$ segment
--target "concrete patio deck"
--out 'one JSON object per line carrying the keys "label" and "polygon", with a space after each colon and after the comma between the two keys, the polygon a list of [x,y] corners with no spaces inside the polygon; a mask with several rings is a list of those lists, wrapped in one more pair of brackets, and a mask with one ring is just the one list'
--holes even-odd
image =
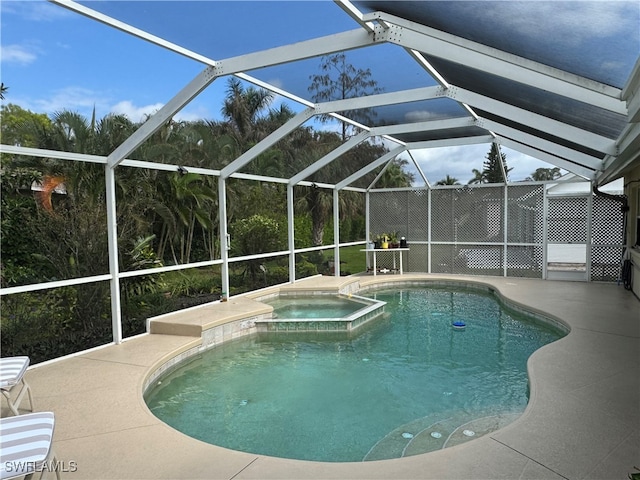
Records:
{"label": "concrete patio deck", "polygon": [[[235,297],[225,304],[213,304],[206,307],[210,315],[190,315],[186,333],[164,327],[168,333],[150,334],[29,369],[27,373],[37,411],[55,411],[54,448],[64,470],[62,479],[480,479],[625,479],[640,462],[640,302],[632,293],[617,285],[509,278],[414,274],[385,276],[315,277],[285,288],[359,289],[391,281],[410,280],[450,280],[488,284],[508,300],[562,320],[572,329],[568,336],[535,352],[528,362],[532,397],[523,415],[505,428],[458,446],[416,456],[375,462],[329,463],[290,460],[228,450],[192,439],[161,422],[148,411],[142,396],[144,385],[152,371],[178,353],[201,345],[199,334],[209,323],[224,322],[221,309],[233,316],[253,301],[250,297]],[[2,415],[9,413],[3,402]]]}

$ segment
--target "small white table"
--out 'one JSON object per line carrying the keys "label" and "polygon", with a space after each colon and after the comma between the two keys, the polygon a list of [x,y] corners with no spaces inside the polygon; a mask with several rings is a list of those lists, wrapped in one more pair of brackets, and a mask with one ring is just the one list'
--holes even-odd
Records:
{"label": "small white table", "polygon": [[393,265],[394,271],[396,268],[396,251],[399,261],[398,260],[399,268],[399,273],[403,275],[402,252],[409,251],[409,248],[399,248],[377,249],[362,249],[361,251],[369,253],[370,251],[373,255],[373,275],[376,276],[377,272],[377,252],[393,252]]}

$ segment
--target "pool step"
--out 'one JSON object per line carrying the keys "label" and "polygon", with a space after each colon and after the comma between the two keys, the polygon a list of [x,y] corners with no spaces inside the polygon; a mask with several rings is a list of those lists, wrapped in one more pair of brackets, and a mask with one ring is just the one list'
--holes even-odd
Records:
{"label": "pool step", "polygon": [[493,432],[511,423],[520,416],[522,412],[512,413],[498,413],[487,411],[471,419],[468,413],[460,412],[453,413],[444,419],[442,413],[429,415],[413,421],[395,429],[375,444],[365,456],[362,461],[381,460],[416,455],[458,445]]}

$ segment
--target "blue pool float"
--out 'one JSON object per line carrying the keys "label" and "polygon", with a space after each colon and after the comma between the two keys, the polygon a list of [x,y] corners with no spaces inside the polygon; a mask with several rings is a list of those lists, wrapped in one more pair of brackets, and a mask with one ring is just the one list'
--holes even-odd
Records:
{"label": "blue pool float", "polygon": [[463,321],[457,320],[459,321],[454,321],[452,324],[453,328],[456,329],[460,330],[465,329],[466,325],[467,324]]}

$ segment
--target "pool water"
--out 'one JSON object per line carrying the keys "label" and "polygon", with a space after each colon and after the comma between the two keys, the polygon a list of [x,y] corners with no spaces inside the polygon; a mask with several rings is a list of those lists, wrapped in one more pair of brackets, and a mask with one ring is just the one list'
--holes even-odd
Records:
{"label": "pool water", "polygon": [[[367,296],[387,302],[387,316],[358,336],[326,339],[321,334],[288,336],[280,334],[268,334],[234,341],[211,350],[165,377],[146,396],[148,406],[157,417],[183,433],[206,442],[236,450],[278,457],[337,462],[384,459],[426,452],[480,436],[513,421],[524,409],[528,401],[527,359],[536,349],[561,337],[564,333],[542,323],[505,311],[492,296],[463,290],[417,289],[378,292]],[[466,322],[465,330],[451,328],[456,319]]]}
{"label": "pool water", "polygon": [[347,298],[327,295],[318,295],[314,296],[282,296],[262,302],[274,307],[273,318],[292,319],[308,319],[337,318],[346,317],[352,314],[366,306],[364,303]]}

